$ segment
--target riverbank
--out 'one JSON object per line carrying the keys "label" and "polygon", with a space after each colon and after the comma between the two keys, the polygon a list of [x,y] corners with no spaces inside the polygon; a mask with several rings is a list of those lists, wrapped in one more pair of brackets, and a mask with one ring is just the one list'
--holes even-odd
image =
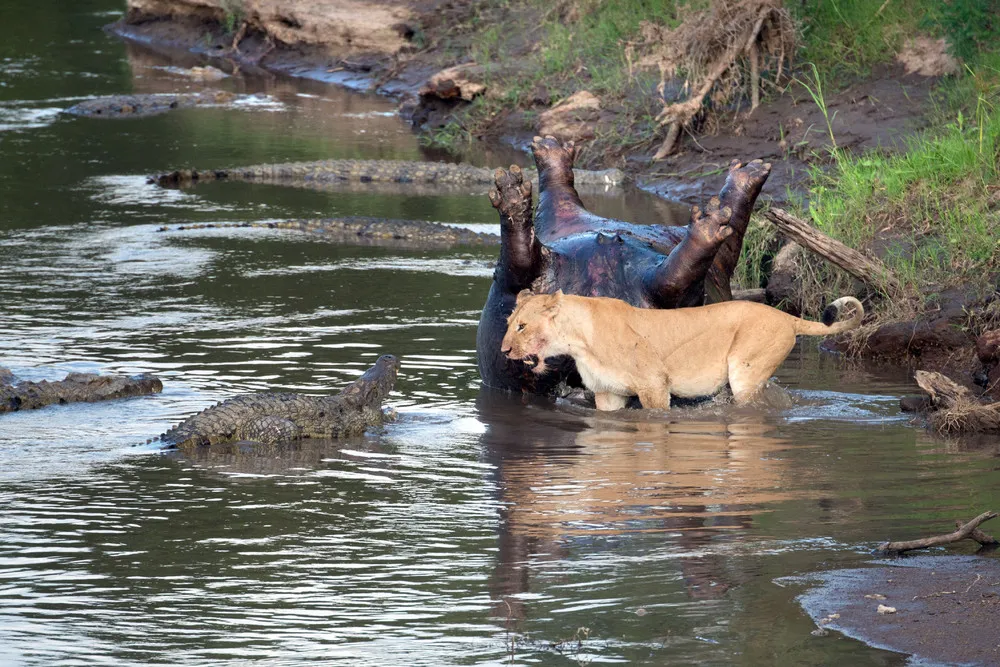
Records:
{"label": "riverbank", "polygon": [[[567,2],[549,10],[530,1],[510,4],[485,1],[454,6],[448,2],[341,3],[324,0],[129,0],[126,16],[109,27],[115,34],[148,44],[186,50],[220,60],[227,69],[260,68],[386,95],[398,100],[401,115],[412,123],[428,144],[459,152],[472,141],[506,144],[524,151],[534,134],[549,134],[581,143],[578,166],[625,169],[636,175],[641,186],[659,195],[692,204],[701,202],[721,188],[729,161],[761,158],[774,163],[767,194],[778,202],[807,194],[810,165],[823,162],[830,145],[824,113],[801,80],[777,73],[778,82],[766,80],[773,90],[751,111],[739,99],[726,110],[716,109],[692,125],[679,150],[665,160],[652,160],[662,131],[654,120],[660,99],[676,99],[682,81],[672,81],[660,98],[650,58],[624,73],[626,51],[642,57],[642,48],[616,40],[610,55],[607,44],[578,44],[578,64],[569,63],[570,41],[595,42],[593,22],[607,19],[620,38],[632,33],[619,16],[593,16],[582,6]],[[933,84],[941,69],[910,69],[890,58],[873,73],[835,92],[826,103],[840,145],[858,150],[897,145],[927,124]],[[606,57],[608,72],[595,72],[597,56]],[[576,19],[580,22],[576,36],[566,34]],[[629,18],[635,25],[650,9]]]}

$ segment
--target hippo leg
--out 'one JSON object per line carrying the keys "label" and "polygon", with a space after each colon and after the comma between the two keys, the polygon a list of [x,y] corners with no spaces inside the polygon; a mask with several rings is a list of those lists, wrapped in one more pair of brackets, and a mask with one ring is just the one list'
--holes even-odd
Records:
{"label": "hippo leg", "polygon": [[544,242],[568,235],[589,230],[607,221],[587,211],[574,186],[573,164],[577,151],[573,142],[561,143],[552,136],[540,137],[535,136],[531,146],[539,176],[539,201],[535,222],[536,232]]}
{"label": "hippo leg", "polygon": [[490,290],[477,331],[478,366],[484,385],[517,391],[526,390],[544,394],[548,387],[544,382],[556,383],[558,378],[540,378],[521,362],[508,359],[500,353],[502,339],[506,331],[507,319],[515,305],[518,292],[529,287],[543,271],[544,258],[541,243],[536,236],[531,214],[531,182],[524,179],[520,169],[513,165],[509,172],[499,169],[495,172],[495,188],[488,193],[492,205],[498,210],[501,226],[501,251]]}
{"label": "hippo leg", "polygon": [[741,254],[743,240],[748,224],[751,212],[764,183],[769,176],[771,165],[760,160],[755,160],[744,166],[735,159],[730,165],[728,177],[719,195],[722,207],[731,209],[732,213],[729,225],[733,232],[720,246],[709,272],[709,300],[714,302],[732,299],[730,280]]}
{"label": "hippo leg", "polygon": [[675,308],[701,305],[704,300],[705,280],[720,247],[734,232],[729,223],[732,216],[732,210],[728,207],[720,207],[720,199],[713,197],[704,213],[696,206],[692,211],[692,221],[688,226],[686,235],[667,257],[643,276],[643,287],[652,305],[658,308]]}
{"label": "hippo leg", "polygon": [[501,225],[501,249],[494,280],[504,291],[515,294],[521,290],[528,288],[542,271],[542,247],[535,233],[532,217],[532,206],[531,181],[524,179],[520,168],[514,164],[508,172],[498,168],[495,173],[495,187],[488,192],[491,203],[498,211]]}

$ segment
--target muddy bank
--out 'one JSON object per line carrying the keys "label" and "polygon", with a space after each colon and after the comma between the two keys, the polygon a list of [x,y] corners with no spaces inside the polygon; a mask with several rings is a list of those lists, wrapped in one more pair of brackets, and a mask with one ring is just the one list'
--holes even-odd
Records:
{"label": "muddy bank", "polygon": [[[943,291],[927,304],[927,311],[912,320],[887,322],[870,326],[868,331],[854,338],[843,337],[827,340],[822,345],[825,349],[878,362],[907,366],[914,370],[941,372],[975,395],[991,401],[1000,398],[1000,331],[986,326],[996,318],[991,312],[995,307],[991,299],[978,299],[961,289]],[[909,403],[908,411],[923,410],[922,403]],[[976,334],[977,327],[986,327],[984,332]]]}
{"label": "muddy bank", "polygon": [[875,647],[908,654],[923,660],[949,664],[997,664],[1000,660],[1000,640],[997,633],[997,619],[1000,612],[1000,562],[991,557],[953,556],[922,556],[881,563],[870,567],[832,571],[804,577],[779,580],[779,584],[819,581],[818,586],[799,597],[801,606],[818,625],[817,635],[833,630]]}
{"label": "muddy bank", "polygon": [[258,67],[295,76],[310,78],[362,90],[374,89],[390,95],[415,94],[418,86],[439,68],[432,57],[409,58],[423,46],[426,32],[447,24],[452,13],[468,13],[469,9],[456,9],[443,0],[398,0],[388,3],[357,0],[247,0],[237,3],[226,0],[128,0],[125,17],[106,27],[113,33],[136,41],[195,52],[240,66]]}
{"label": "muddy bank", "polygon": [[773,167],[765,196],[776,202],[786,201],[790,194],[803,193],[809,177],[809,165],[822,164],[832,145],[830,137],[831,128],[837,147],[854,151],[900,146],[904,138],[925,127],[931,92],[935,79],[905,72],[899,67],[881,70],[871,79],[860,82],[841,92],[828,96],[827,108],[832,119],[829,129],[823,114],[810,95],[801,85],[793,84],[786,93],[745,114],[740,114],[715,133],[685,138],[682,151],[659,162],[644,165],[646,156],[634,156],[635,168],[640,168],[641,186],[661,196],[688,201],[698,200],[719,189],[725,178],[725,170],[731,159],[746,160],[760,158],[772,163]]}

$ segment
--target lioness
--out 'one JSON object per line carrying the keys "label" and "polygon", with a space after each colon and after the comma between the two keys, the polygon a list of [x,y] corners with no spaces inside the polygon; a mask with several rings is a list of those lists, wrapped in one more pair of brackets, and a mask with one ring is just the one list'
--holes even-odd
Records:
{"label": "lioness", "polygon": [[[832,335],[859,327],[865,312],[860,302],[852,297],[839,298],[826,308],[822,323],[803,320],[762,304],[735,300],[706,306],[666,310],[637,308],[617,299],[564,295],[561,290],[553,294],[534,294],[525,289],[518,295],[500,351],[511,359],[522,360],[540,374],[546,371],[545,358],[566,354],[573,358],[585,386],[594,392],[598,410],[622,409],[630,396],[637,395],[644,408],[669,408],[672,395],[691,398],[713,395],[728,382],[736,402],[744,402],[753,397],[792,350],[797,335]],[[842,308],[847,304],[855,308],[850,320],[834,323]]]}

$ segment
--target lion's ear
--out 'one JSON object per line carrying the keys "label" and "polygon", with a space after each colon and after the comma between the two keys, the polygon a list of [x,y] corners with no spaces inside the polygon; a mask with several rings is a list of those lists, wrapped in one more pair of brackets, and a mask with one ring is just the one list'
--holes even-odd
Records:
{"label": "lion's ear", "polygon": [[522,289],[518,294],[516,298],[516,304],[520,304],[524,299],[533,295],[533,292],[529,289]]}
{"label": "lion's ear", "polygon": [[554,294],[553,296],[556,297],[557,300],[562,298],[564,295],[562,289],[558,289]]}

